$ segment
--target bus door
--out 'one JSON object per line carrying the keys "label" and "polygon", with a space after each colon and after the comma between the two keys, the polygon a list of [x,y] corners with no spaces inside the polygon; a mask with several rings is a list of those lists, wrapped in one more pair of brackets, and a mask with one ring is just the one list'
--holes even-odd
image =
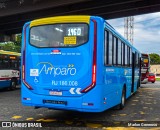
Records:
{"label": "bus door", "polygon": [[135,65],[136,63],[135,58],[135,54],[136,53],[132,52],[132,84],[131,93],[135,92],[134,91],[134,87],[135,73]]}
{"label": "bus door", "polygon": [[29,43],[25,44],[28,49],[26,49],[25,66],[26,64],[25,70],[27,79],[25,79],[26,83],[30,85],[33,89],[32,91],[37,94],[55,96],[80,96],[82,95],[81,91],[91,85],[92,81],[93,58],[94,42],[94,35],[94,31],[89,31],[94,29],[94,24],[92,21],[90,25],[86,23],[81,23],[77,24],[73,23],[60,23],[47,25],[35,26],[31,27],[30,32],[30,38]]}

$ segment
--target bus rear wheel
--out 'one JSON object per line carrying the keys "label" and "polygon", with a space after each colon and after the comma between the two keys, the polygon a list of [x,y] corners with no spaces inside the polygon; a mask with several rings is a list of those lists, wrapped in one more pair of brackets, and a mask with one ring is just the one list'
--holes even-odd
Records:
{"label": "bus rear wheel", "polygon": [[13,79],[11,80],[11,84],[9,88],[11,90],[15,90],[16,88],[16,81],[17,80]]}
{"label": "bus rear wheel", "polygon": [[126,92],[124,87],[123,89],[121,99],[121,103],[119,105],[119,109],[122,110],[124,108],[126,100]]}

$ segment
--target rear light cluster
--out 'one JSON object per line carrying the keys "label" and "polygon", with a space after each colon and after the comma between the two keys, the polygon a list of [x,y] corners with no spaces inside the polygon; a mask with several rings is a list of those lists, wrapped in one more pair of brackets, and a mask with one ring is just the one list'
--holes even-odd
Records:
{"label": "rear light cluster", "polygon": [[92,81],[91,85],[81,91],[82,93],[86,93],[87,92],[93,88],[95,87],[96,83],[96,63],[97,49],[97,22],[95,20],[91,20],[94,22],[94,44],[93,59],[92,74]]}

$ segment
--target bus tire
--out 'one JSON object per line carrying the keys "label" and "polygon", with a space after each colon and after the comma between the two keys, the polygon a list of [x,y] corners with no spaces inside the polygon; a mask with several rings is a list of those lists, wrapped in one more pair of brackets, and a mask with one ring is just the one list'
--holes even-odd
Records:
{"label": "bus tire", "polygon": [[137,85],[137,91],[139,89],[140,85],[140,80],[138,80]]}
{"label": "bus tire", "polygon": [[17,80],[13,79],[12,78],[10,88],[8,89],[12,90],[15,90],[16,88],[16,81]]}
{"label": "bus tire", "polygon": [[122,110],[124,108],[126,100],[126,91],[124,86],[123,89],[121,99],[121,103],[119,105],[119,109]]}

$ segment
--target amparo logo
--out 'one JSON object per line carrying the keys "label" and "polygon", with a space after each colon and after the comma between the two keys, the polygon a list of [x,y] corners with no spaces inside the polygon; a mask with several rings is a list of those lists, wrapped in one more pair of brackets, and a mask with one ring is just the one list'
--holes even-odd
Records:
{"label": "amparo logo", "polygon": [[44,74],[49,75],[47,74],[51,75],[55,76],[54,77],[62,75],[62,76],[69,75],[74,76],[76,73],[76,68],[73,66],[69,66],[69,65],[66,67],[54,67],[51,63],[47,62],[41,62],[36,65],[40,66],[39,72],[39,76],[40,74]]}

